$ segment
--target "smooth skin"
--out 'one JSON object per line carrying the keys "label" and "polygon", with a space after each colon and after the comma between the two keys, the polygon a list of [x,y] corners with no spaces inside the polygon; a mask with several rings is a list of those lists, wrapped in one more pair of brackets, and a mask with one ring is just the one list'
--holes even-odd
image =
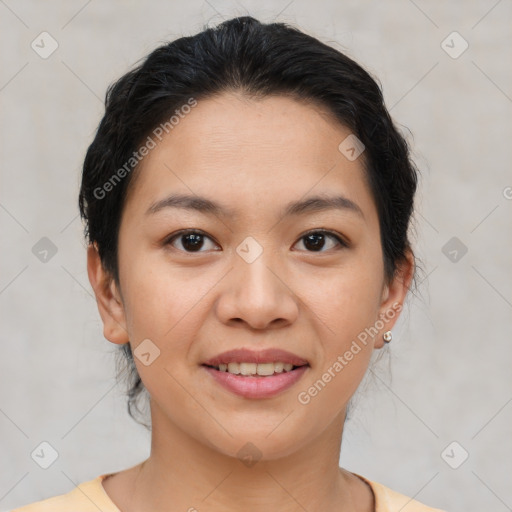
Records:
{"label": "smooth skin", "polygon": [[[216,511],[249,511],[312,512],[324,510],[368,512],[374,510],[374,496],[369,486],[353,474],[339,467],[340,447],[347,404],[365,374],[373,350],[383,348],[382,332],[393,329],[398,313],[384,327],[306,406],[298,401],[298,394],[308,389],[349,348],[360,332],[375,324],[381,314],[404,302],[413,275],[414,261],[410,252],[390,283],[385,278],[377,210],[364,176],[362,157],[350,162],[337,147],[351,132],[317,106],[279,95],[255,100],[233,90],[199,102],[142,161],[125,204],[118,238],[120,287],[105,273],[93,244],[88,249],[88,275],[96,296],[106,339],[115,344],[131,343],[132,352],[146,338],[157,346],[161,354],[148,366],[135,357],[138,372],[151,397],[152,441],[149,459],[104,480],[107,494],[123,512]],[[256,350],[272,347],[283,348],[309,361],[310,367],[295,386],[269,399],[245,399],[219,386],[200,364],[223,351],[241,347]],[[171,207],[146,215],[149,206],[175,192],[205,197],[231,210],[228,216]],[[348,208],[313,211],[283,217],[281,212],[288,203],[319,195],[342,195],[356,203],[362,214]],[[254,262],[248,264],[235,250],[250,235],[264,250]],[[248,442],[257,447],[262,459],[247,467],[237,454]],[[328,234],[321,245],[310,244],[304,235],[322,228],[339,235],[347,247]],[[195,246],[185,235],[171,236],[183,229],[201,230],[203,243]]]}

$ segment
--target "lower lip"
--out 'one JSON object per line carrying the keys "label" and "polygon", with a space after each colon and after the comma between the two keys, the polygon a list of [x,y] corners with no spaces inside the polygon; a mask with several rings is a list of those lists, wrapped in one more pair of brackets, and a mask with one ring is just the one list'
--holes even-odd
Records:
{"label": "lower lip", "polygon": [[226,372],[222,372],[213,368],[203,365],[203,367],[214,379],[224,387],[237,395],[247,398],[257,399],[273,397],[289,388],[298,381],[307,370],[309,366],[305,365],[289,372],[284,372],[270,376],[242,376]]}

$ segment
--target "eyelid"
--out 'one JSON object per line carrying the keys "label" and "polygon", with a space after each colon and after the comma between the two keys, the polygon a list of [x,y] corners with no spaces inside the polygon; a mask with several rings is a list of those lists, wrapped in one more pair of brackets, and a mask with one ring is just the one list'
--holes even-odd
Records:
{"label": "eyelid", "polygon": [[197,228],[185,228],[172,233],[172,234],[167,237],[166,237],[165,241],[167,242],[180,235],[191,233],[198,234],[205,236],[213,240],[213,238],[209,234],[202,230]]}
{"label": "eyelid", "polygon": [[[207,238],[214,242],[217,246],[221,245],[210,235],[200,229],[190,228],[186,228],[173,233],[169,236],[164,239],[163,244],[164,246],[171,245],[174,240],[180,236],[191,233],[198,234],[202,235],[202,236]],[[199,254],[206,251],[189,252],[176,249],[180,252],[183,252],[189,254]]]}
{"label": "eyelid", "polygon": [[[331,229],[323,228],[314,228],[303,233],[298,237],[298,241],[304,237],[310,234],[321,233],[329,236],[336,239],[341,246],[347,248],[351,245],[348,239],[340,233]],[[308,251],[314,253],[316,251]]]}
{"label": "eyelid", "polygon": [[[323,228],[314,228],[300,234],[294,245],[310,234],[321,233],[335,239],[341,248],[349,248],[351,245],[350,241],[340,233],[331,229]],[[211,240],[218,246],[221,246],[214,238],[202,230],[193,228],[186,228],[176,232],[165,238],[163,244],[164,246],[171,245],[174,240],[175,239],[182,235],[190,233],[199,234]],[[200,254],[207,251],[199,251],[195,252],[183,251],[179,249],[175,249],[181,252],[188,254]],[[305,251],[314,254],[320,253],[323,251]]]}

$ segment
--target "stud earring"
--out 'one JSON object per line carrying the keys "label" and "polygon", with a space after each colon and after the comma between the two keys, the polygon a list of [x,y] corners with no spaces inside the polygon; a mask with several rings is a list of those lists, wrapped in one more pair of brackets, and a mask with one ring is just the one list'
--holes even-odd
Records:
{"label": "stud earring", "polygon": [[392,333],[391,331],[387,331],[383,334],[383,338],[386,343],[389,343],[392,339]]}

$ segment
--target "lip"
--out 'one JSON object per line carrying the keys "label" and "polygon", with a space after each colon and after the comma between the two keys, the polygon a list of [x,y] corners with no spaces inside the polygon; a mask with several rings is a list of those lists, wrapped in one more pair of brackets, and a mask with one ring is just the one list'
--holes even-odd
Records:
{"label": "lip", "polygon": [[222,386],[237,395],[246,398],[257,399],[270,398],[288,389],[296,383],[304,374],[308,369],[310,365],[303,365],[291,371],[275,374],[272,376],[241,376],[218,370],[205,365],[201,366]]}
{"label": "lip", "polygon": [[243,349],[235,349],[224,352],[202,363],[205,365],[214,366],[218,366],[221,364],[227,364],[231,362],[235,362],[239,363],[244,362],[260,364],[274,362],[279,362],[288,363],[297,366],[309,365],[308,361],[303,359],[296,355],[281,349],[273,348],[257,351],[241,348]]}

